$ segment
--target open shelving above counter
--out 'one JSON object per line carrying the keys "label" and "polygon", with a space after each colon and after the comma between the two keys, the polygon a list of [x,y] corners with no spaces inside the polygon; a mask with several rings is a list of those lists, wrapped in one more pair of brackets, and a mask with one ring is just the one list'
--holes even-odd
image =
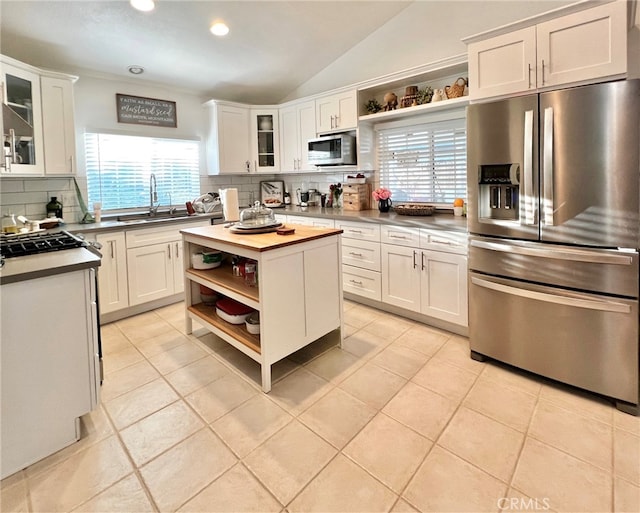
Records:
{"label": "open shelving above counter", "polygon": [[466,107],[469,103],[469,96],[449,99],[430,103],[416,106],[403,108],[389,111],[380,112],[373,114],[362,115],[358,118],[360,122],[373,123],[392,120],[436,112],[440,111]]}

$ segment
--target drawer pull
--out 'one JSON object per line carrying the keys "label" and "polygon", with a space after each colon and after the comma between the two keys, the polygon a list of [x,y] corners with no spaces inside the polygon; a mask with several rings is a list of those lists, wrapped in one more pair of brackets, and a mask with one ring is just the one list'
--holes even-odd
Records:
{"label": "drawer pull", "polygon": [[349,252],[349,255],[360,257],[364,257],[363,256],[361,253]]}
{"label": "drawer pull", "polygon": [[351,281],[349,282],[355,285],[363,286],[363,283],[361,281],[357,281],[352,279],[348,281]]}
{"label": "drawer pull", "polygon": [[398,235],[390,234],[389,237],[392,238],[406,240],[411,240],[410,238],[402,235]]}
{"label": "drawer pull", "polygon": [[349,233],[360,234],[362,234],[362,231],[360,230],[353,229],[349,229]]}
{"label": "drawer pull", "polygon": [[437,240],[433,240],[433,239],[429,242],[436,244],[447,245],[449,246],[458,245],[454,243],[449,241]]}

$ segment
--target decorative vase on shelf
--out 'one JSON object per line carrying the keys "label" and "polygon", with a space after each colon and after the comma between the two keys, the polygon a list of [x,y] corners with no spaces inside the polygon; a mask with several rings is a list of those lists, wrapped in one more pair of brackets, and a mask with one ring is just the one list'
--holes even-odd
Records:
{"label": "decorative vase on shelf", "polygon": [[389,211],[392,203],[390,199],[382,199],[378,200],[378,207],[379,211],[384,213]]}

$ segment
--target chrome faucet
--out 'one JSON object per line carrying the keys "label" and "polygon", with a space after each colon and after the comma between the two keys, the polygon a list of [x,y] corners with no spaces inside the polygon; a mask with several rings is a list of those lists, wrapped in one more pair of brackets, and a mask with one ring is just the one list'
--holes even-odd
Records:
{"label": "chrome faucet", "polygon": [[149,188],[150,198],[150,202],[149,211],[150,215],[155,215],[159,206],[157,204],[154,208],[154,203],[158,202],[157,187],[157,183],[156,178],[154,173],[151,173],[150,176]]}

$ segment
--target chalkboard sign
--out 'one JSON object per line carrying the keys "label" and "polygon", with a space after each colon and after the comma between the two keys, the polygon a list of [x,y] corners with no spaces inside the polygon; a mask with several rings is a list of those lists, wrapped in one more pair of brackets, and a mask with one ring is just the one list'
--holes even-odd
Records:
{"label": "chalkboard sign", "polygon": [[171,101],[140,97],[121,94],[116,94],[117,114],[118,122],[123,123],[169,127],[177,127],[176,108],[176,103]]}

